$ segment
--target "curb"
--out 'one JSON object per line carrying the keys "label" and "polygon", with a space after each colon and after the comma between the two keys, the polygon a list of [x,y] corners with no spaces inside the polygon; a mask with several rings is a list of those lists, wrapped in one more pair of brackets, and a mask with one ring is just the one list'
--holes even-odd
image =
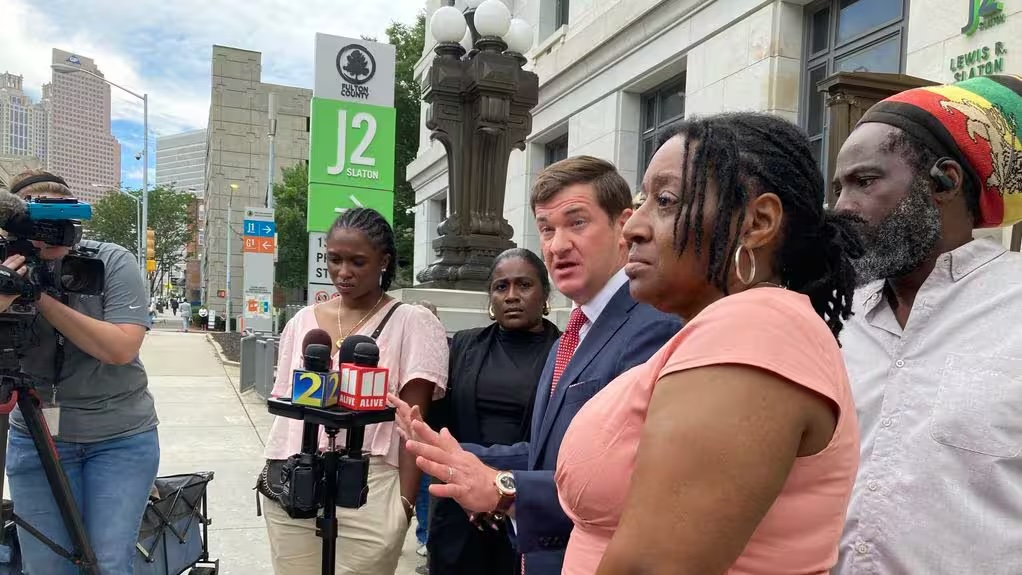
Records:
{"label": "curb", "polygon": [[213,339],[211,335],[207,333],[205,337],[206,337],[207,341],[212,345],[218,356],[218,357],[222,364],[230,366],[240,366],[240,362],[231,361],[226,358],[220,345]]}

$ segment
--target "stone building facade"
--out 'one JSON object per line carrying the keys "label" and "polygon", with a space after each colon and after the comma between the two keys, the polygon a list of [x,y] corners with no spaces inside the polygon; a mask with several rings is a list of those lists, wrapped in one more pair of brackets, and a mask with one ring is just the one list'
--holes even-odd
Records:
{"label": "stone building facade", "polygon": [[[212,46],[211,102],[207,131],[207,149],[205,169],[204,213],[203,236],[201,240],[201,300],[220,316],[226,311],[226,298],[218,295],[222,290],[230,292],[232,315],[240,315],[242,309],[243,265],[241,233],[244,207],[249,206],[264,206],[266,201],[269,156],[268,117],[269,93],[275,93],[277,105],[277,131],[274,140],[275,149],[274,182],[281,181],[283,169],[308,160],[309,144],[309,118],[312,90],[261,82],[262,56],[257,52],[222,46]],[[228,233],[232,233],[230,244],[231,287],[227,287]],[[238,188],[232,191],[232,183]]]}
{"label": "stone building facade", "polygon": [[[638,186],[661,131],[682,117],[728,111],[750,110],[774,113],[799,123],[810,134],[822,168],[826,160],[827,102],[815,85],[836,72],[877,72],[906,74],[935,82],[952,82],[958,77],[995,72],[1022,74],[1022,35],[1022,0],[1001,0],[1001,12],[971,30],[966,28],[976,0],[504,0],[514,16],[532,23],[537,36],[527,64],[540,78],[540,94],[526,151],[511,153],[504,215],[515,229],[514,242],[537,252],[540,244],[528,205],[529,184],[543,167],[568,155],[591,154],[614,162],[631,185]],[[431,243],[446,212],[446,164],[442,146],[431,142],[423,125],[418,158],[407,168],[416,193],[415,272],[435,259]],[[433,41],[427,29],[427,44],[415,72],[424,79],[432,60]],[[442,0],[427,0],[427,17],[442,4]]]}

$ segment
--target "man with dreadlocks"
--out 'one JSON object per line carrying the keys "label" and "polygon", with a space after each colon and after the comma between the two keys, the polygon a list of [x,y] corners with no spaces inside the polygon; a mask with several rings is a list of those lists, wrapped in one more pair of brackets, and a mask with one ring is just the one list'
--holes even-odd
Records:
{"label": "man with dreadlocks", "polygon": [[1022,345],[1022,258],[991,239],[973,239],[974,227],[1000,227],[1022,219],[1022,77],[988,76],[956,84],[909,90],[882,101],[869,110],[843,146],[837,158],[834,185],[839,194],[836,209],[862,217],[868,253],[856,263],[862,287],[857,291],[853,317],[841,339],[854,393],[862,434],[861,461],[840,551],[837,574],[1019,574],[1022,541]]}

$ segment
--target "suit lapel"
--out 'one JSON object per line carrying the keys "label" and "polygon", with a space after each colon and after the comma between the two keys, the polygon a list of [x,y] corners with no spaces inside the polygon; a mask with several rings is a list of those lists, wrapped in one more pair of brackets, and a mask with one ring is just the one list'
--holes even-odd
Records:
{"label": "suit lapel", "polygon": [[459,407],[456,416],[459,420],[460,435],[459,439],[463,441],[476,442],[481,441],[481,431],[478,424],[477,399],[478,382],[484,360],[491,347],[495,332],[495,324],[479,333],[472,345],[466,346],[466,353],[459,371],[464,375],[462,380],[463,385],[455,390],[456,396],[455,404]]}
{"label": "suit lapel", "polygon": [[547,361],[538,383],[532,419],[532,425],[529,446],[529,469],[535,469],[542,444],[539,440],[541,428],[545,420],[544,415],[549,402],[551,384],[557,349],[561,338],[558,338],[548,355]]}
{"label": "suit lapel", "polygon": [[[564,399],[566,389],[575,382],[585,369],[603,349],[628,318],[628,314],[636,304],[629,294],[627,282],[618,291],[601,313],[571,358],[544,410],[542,423],[536,443],[542,448],[537,451],[537,460],[547,439]],[[548,381],[545,390],[548,395],[550,386]],[[556,346],[552,353],[556,354]],[[537,408],[541,405],[537,401]]]}

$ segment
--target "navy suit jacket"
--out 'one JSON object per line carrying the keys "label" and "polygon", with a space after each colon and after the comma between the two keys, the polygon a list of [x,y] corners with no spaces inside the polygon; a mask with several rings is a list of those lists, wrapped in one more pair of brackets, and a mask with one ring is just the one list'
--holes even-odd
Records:
{"label": "navy suit jacket", "polygon": [[526,555],[527,575],[560,575],[565,549],[573,524],[560,507],[554,477],[560,444],[569,425],[584,403],[623,372],[646,361],[680,330],[682,323],[678,317],[665,314],[645,304],[639,304],[630,296],[627,283],[611,299],[576,350],[560,379],[552,398],[550,393],[554,362],[559,341],[552,348],[539,381],[532,420],[531,441],[507,446],[484,447],[471,444],[462,445],[492,467],[513,471],[516,483],[515,517],[517,526],[515,537],[518,550]]}

